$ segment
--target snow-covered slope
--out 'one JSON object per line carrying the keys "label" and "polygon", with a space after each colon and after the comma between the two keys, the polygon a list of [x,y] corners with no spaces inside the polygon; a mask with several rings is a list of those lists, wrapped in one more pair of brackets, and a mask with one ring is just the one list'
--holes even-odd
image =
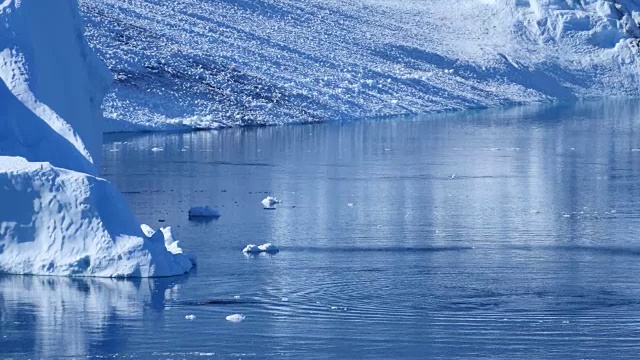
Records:
{"label": "snow-covered slope", "polygon": [[109,130],[169,128],[314,121],[486,107],[518,103],[607,96],[638,96],[638,28],[640,1],[636,0],[411,0],[191,0],[175,1],[153,0],[80,0],[82,12],[87,20],[89,41],[115,74],[115,85],[104,103]]}
{"label": "snow-covered slope", "polygon": [[110,80],[110,74],[84,41],[82,23],[76,1],[32,1],[4,0],[0,5],[0,272],[27,274],[103,276],[165,276],[181,274],[192,268],[192,263],[173,241],[161,233],[146,237],[128,209],[125,199],[106,181],[95,177],[101,152],[102,122],[101,102]]}

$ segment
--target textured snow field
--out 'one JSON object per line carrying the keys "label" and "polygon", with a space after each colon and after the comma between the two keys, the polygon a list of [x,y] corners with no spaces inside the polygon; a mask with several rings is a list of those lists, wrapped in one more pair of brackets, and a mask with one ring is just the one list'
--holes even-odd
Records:
{"label": "textured snow field", "polygon": [[520,103],[594,97],[638,95],[638,26],[640,2],[633,0],[529,0],[394,1],[388,0],[227,0],[214,2],[202,0],[167,1],[161,0],[79,0],[86,21],[88,39],[115,75],[115,84],[104,105],[108,131],[141,129],[206,128],[235,125],[306,122],[488,107]]}

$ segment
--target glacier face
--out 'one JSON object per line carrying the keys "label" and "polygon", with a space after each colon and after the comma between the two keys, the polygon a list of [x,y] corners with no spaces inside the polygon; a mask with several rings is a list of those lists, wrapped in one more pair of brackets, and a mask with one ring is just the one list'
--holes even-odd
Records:
{"label": "glacier face", "polygon": [[82,22],[76,1],[24,1],[4,0],[0,6],[0,273],[119,277],[133,276],[138,277],[178,275],[188,271],[194,264],[163,232],[147,237],[129,210],[126,201],[110,183],[96,177],[101,151],[103,118],[100,104],[111,80],[109,72],[93,53],[84,40]]}
{"label": "glacier face", "polygon": [[166,1],[158,0],[79,0],[87,24],[87,37],[115,75],[115,84],[104,104],[108,131],[144,129],[201,128],[235,125],[317,121],[489,107],[520,103],[608,96],[638,96],[638,27],[640,3],[636,0],[463,0],[453,3],[443,0],[366,0],[352,1],[330,0],[224,0],[214,2],[203,0]]}

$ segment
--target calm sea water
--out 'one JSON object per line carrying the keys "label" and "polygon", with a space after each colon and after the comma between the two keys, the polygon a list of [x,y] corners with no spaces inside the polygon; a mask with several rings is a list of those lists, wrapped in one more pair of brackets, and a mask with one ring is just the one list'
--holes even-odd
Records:
{"label": "calm sea water", "polygon": [[[554,106],[542,106],[397,119],[170,134],[108,135],[104,149],[103,174],[125,193],[138,220],[156,227],[170,225],[186,250],[200,257],[197,270],[182,278],[127,281],[6,276],[0,278],[0,350],[2,357],[213,358],[478,358],[580,358],[637,357],[640,352],[640,103],[620,101]],[[186,210],[195,205],[216,206],[222,215],[216,222],[188,222]],[[245,257],[241,251],[246,244],[272,242],[282,249],[276,256]],[[264,211],[260,202],[268,193],[284,201],[275,211]],[[228,322],[224,317],[238,313],[247,316],[243,323]]]}

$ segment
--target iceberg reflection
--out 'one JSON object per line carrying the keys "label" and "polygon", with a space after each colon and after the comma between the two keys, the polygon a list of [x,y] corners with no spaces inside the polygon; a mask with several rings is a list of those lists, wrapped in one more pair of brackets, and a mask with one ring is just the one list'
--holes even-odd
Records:
{"label": "iceberg reflection", "polygon": [[136,324],[142,320],[153,321],[162,317],[165,301],[173,297],[179,286],[187,278],[119,280],[107,279],[21,276],[0,276],[0,347],[4,356],[35,355],[36,358],[46,358],[52,355],[64,357],[76,357],[107,353],[119,353],[127,346],[127,332],[135,332]]}

